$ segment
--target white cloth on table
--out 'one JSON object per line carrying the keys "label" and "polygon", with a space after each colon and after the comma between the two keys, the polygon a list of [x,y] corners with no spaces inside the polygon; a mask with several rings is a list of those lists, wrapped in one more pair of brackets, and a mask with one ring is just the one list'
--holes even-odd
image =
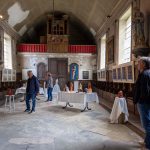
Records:
{"label": "white cloth on table", "polygon": [[[25,94],[26,92],[26,87],[22,87],[17,89],[16,90],[15,95],[20,94]],[[44,89],[40,87],[39,90],[39,94],[44,94]]]}
{"label": "white cloth on table", "polygon": [[87,101],[88,103],[91,102],[95,102],[99,103],[99,101],[98,96],[96,92],[92,92],[94,93],[86,93],[85,96],[86,103]]}
{"label": "white cloth on table", "polygon": [[72,92],[59,92],[58,95],[58,101],[64,102],[75,103],[80,103],[84,104],[84,108],[86,105],[86,103],[92,102],[96,101],[94,102],[99,102],[98,98],[97,93],[90,93],[78,92],[80,93]]}
{"label": "white cloth on table", "polygon": [[26,87],[20,87],[22,88],[17,88],[15,94],[15,95],[20,94],[25,94],[26,92]]}
{"label": "white cloth on table", "polygon": [[122,112],[123,113],[125,114],[125,122],[129,121],[128,120],[128,116],[129,116],[127,105],[126,100],[127,99],[123,98],[116,97],[114,102],[112,110],[110,116],[110,122],[113,123],[118,123],[118,119]]}
{"label": "white cloth on table", "polygon": [[75,103],[83,103],[84,101],[84,93],[69,92],[59,92],[58,95],[58,101],[64,102]]}

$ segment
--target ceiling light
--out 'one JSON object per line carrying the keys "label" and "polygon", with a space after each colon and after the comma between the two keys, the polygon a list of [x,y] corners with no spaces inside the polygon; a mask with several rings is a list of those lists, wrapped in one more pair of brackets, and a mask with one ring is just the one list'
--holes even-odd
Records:
{"label": "ceiling light", "polygon": [[0,19],[3,19],[3,17],[4,16],[0,15]]}

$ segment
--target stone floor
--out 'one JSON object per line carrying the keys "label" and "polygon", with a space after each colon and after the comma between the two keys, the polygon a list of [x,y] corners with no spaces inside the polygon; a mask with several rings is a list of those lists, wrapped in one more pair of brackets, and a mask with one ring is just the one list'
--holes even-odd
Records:
{"label": "stone floor", "polygon": [[109,121],[109,113],[96,103],[92,104],[91,103],[92,111],[80,112],[81,106],[78,104],[74,104],[74,108],[67,108],[66,110],[62,109],[63,103],[56,104],[55,102],[49,103],[44,102],[45,98],[41,97],[37,104],[36,113],[30,114],[23,112],[25,108],[24,102],[16,102],[16,112],[12,113],[6,111],[2,106],[0,109],[0,150],[136,150],[141,149],[137,142],[142,140],[139,136],[124,125],[110,124]]}
{"label": "stone floor", "polygon": [[[130,129],[131,128],[142,137],[144,138],[145,136],[144,130],[141,125],[140,117],[139,116],[134,114],[134,113],[130,111],[129,114],[129,124],[127,125],[130,125]],[[111,110],[113,106],[113,102],[108,100],[106,100],[102,98],[100,98],[100,105],[107,109],[110,113],[111,111]]]}

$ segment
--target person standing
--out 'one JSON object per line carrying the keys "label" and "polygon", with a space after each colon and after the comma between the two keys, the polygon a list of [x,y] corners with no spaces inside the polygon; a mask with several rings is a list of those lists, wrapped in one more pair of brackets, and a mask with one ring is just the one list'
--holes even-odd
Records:
{"label": "person standing", "polygon": [[52,97],[53,83],[53,79],[51,74],[48,74],[47,87],[48,98],[47,101],[52,101]]}
{"label": "person standing", "polygon": [[[31,112],[29,113],[35,112],[36,98],[36,97],[39,93],[39,82],[35,76],[33,75],[32,71],[28,71],[28,74],[27,72],[29,79],[28,77],[26,92],[26,108],[25,112]],[[32,99],[32,108],[30,111],[30,99]]]}
{"label": "person standing", "polygon": [[141,120],[141,123],[145,131],[146,135],[144,143],[143,143],[148,150],[150,150],[150,57],[141,57],[138,63],[139,74],[136,83],[134,97],[134,103],[137,104],[137,105]]}

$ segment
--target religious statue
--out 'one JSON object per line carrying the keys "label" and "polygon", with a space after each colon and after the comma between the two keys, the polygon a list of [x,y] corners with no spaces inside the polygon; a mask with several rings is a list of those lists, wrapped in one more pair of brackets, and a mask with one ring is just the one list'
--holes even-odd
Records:
{"label": "religious statue", "polygon": [[78,80],[78,73],[79,69],[78,68],[78,64],[74,63],[73,62],[70,66],[70,80]]}
{"label": "religious statue", "polygon": [[137,8],[134,9],[133,22],[133,36],[134,44],[135,48],[140,48],[144,46],[144,47],[146,46],[144,32],[144,16],[142,12],[139,12],[141,11]]}
{"label": "religious statue", "polygon": [[72,79],[75,80],[76,70],[76,66],[73,66],[72,71]]}
{"label": "religious statue", "polygon": [[69,88],[68,88],[67,84],[65,84],[64,91],[69,92]]}
{"label": "religious statue", "polygon": [[73,91],[74,89],[73,84],[74,83],[70,82],[70,91]]}
{"label": "religious statue", "polygon": [[92,87],[91,82],[88,82],[88,91],[86,92],[91,93],[92,93]]}
{"label": "religious statue", "polygon": [[80,81],[79,86],[79,87],[78,91],[81,92],[83,91],[82,83]]}

